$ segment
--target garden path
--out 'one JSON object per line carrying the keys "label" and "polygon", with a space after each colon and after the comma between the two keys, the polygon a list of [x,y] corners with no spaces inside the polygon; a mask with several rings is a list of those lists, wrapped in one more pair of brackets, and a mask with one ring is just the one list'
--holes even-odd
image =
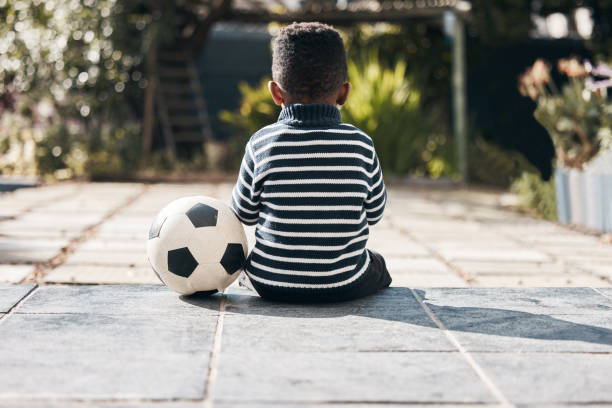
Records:
{"label": "garden path", "polygon": [[[382,222],[371,229],[369,247],[383,253],[394,280],[393,285],[403,287],[548,287],[555,286],[600,287],[612,286],[612,246],[595,236],[586,235],[556,224],[532,218],[507,209],[505,203],[513,198],[507,195],[483,191],[431,188],[414,186],[390,188],[388,208]],[[175,184],[102,183],[66,183],[21,190],[0,195],[0,282],[71,283],[159,283],[149,268],[145,252],[148,228],[157,211],[174,198],[187,195],[210,195],[229,202],[232,184],[225,183]],[[254,239],[252,227],[246,231],[251,245]]]}

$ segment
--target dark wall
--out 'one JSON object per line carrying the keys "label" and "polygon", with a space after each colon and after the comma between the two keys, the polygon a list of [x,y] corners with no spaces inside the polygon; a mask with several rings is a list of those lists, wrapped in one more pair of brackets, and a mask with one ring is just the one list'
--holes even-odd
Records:
{"label": "dark wall", "polygon": [[[521,44],[493,47],[486,47],[468,40],[468,84],[467,89],[469,112],[472,126],[486,139],[506,148],[520,150],[541,172],[543,177],[549,179],[554,151],[552,143],[546,131],[532,116],[536,106],[534,101],[521,95],[518,90],[518,77],[539,58],[549,61],[556,73],[556,61],[561,58],[566,58],[572,55],[588,57],[589,54],[582,41],[568,40],[532,40]],[[555,74],[555,81],[558,85],[564,79]]]}
{"label": "dark wall", "polygon": [[213,135],[218,139],[227,139],[230,135],[228,129],[218,120],[218,115],[221,110],[237,110],[240,103],[240,93],[237,86],[242,80],[252,84],[258,83],[264,75],[270,76],[271,59],[270,44],[271,37],[268,33],[265,25],[254,25],[219,23],[214,26],[202,53],[197,61],[197,65],[204,90],[208,111],[212,121]]}

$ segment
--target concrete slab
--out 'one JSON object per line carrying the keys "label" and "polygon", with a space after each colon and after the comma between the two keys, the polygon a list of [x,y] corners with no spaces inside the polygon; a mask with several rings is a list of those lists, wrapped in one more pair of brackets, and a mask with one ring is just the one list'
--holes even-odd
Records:
{"label": "concrete slab", "polygon": [[431,256],[423,258],[389,256],[383,250],[387,267],[390,273],[402,273],[406,274],[415,273],[444,274],[452,271],[445,263],[431,257]]}
{"label": "concrete slab", "polygon": [[391,286],[396,287],[426,287],[430,288],[437,287],[449,287],[454,288],[469,287],[468,283],[453,273],[449,272],[445,273],[392,273],[391,275],[393,280]]}
{"label": "concrete slab", "polygon": [[599,286],[612,285],[608,280],[590,274],[580,273],[569,274],[534,276],[525,275],[523,276],[499,276],[475,274],[476,280],[470,283],[474,287],[490,287],[488,288],[501,287],[595,287]]}
{"label": "concrete slab", "polygon": [[477,363],[482,366],[503,394],[507,396],[512,402],[520,404],[532,404],[536,406],[542,406],[549,403],[565,404],[576,403],[586,404],[591,403],[612,402],[612,390],[609,379],[610,367],[612,367],[612,354],[587,354],[527,353],[514,354],[496,353],[474,353],[473,356]]}
{"label": "concrete slab", "polygon": [[11,310],[15,304],[19,302],[22,299],[30,292],[34,289],[36,285],[26,284],[21,285],[12,285],[0,286],[0,313],[5,313]]}
{"label": "concrete slab", "polygon": [[231,288],[232,295],[228,293],[223,338],[223,350],[230,353],[235,352],[240,353],[244,347],[253,352],[268,351],[294,351],[298,352],[319,351],[362,351],[366,352],[381,351],[452,351],[456,349],[433,322],[410,293],[404,291],[405,297],[396,304],[381,305],[377,298],[387,296],[393,291],[401,294],[402,290],[390,289],[380,296],[375,295],[360,301],[323,305],[323,307],[310,305],[290,305],[268,302],[241,289]]}
{"label": "concrete slab", "polygon": [[[41,398],[42,401],[26,397],[25,399],[14,398],[8,403],[0,400],[0,404],[2,404],[2,408],[132,408],[139,407],[170,408],[202,408],[203,401],[164,401],[156,400],[152,405],[147,399],[141,400],[134,398],[125,402],[114,402],[100,401],[100,402],[84,400],[76,401],[69,401],[55,402],[45,401],[45,398]],[[482,408],[480,405],[478,408]]]}
{"label": "concrete slab", "polygon": [[605,296],[606,296],[611,299],[612,299],[612,288],[598,288],[597,290]]}
{"label": "concrete slab", "polygon": [[45,262],[57,255],[64,247],[68,245],[68,240],[59,238],[51,239],[27,239],[3,236],[0,236],[0,263],[40,263]]}
{"label": "concrete slab", "polygon": [[454,261],[451,263],[461,269],[480,276],[505,276],[509,277],[520,276],[538,276],[557,275],[566,273],[567,266],[560,262],[491,262],[485,261],[481,262],[477,261]]}
{"label": "concrete slab", "polygon": [[98,265],[107,266],[140,267],[150,267],[145,250],[128,252],[128,251],[117,252],[94,250],[87,250],[79,247],[73,254],[69,256],[64,265]]}
{"label": "concrete slab", "polygon": [[[342,403],[311,403],[298,402],[294,403],[283,403],[282,408],[401,408],[447,408],[451,407],[464,408],[498,408],[500,405],[478,404],[466,404],[462,403],[457,405],[428,403],[424,404],[414,403]],[[245,403],[230,401],[217,400],[214,405],[215,407],[226,408],[268,408],[272,405],[269,403],[245,402]]]}
{"label": "concrete slab", "polygon": [[469,249],[444,249],[440,250],[440,254],[446,259],[450,261],[478,261],[501,262],[507,261],[512,262],[520,261],[535,262],[546,262],[551,260],[550,257],[543,253],[532,250],[516,250],[484,249],[477,248]]}
{"label": "concrete slab", "polygon": [[416,291],[433,310],[444,307],[465,308],[487,308],[541,314],[598,314],[612,311],[612,299],[606,298],[592,289],[588,288],[507,288],[469,288],[463,289],[423,288]]}
{"label": "concrete slab", "polygon": [[182,297],[164,286],[150,285],[114,285],[112,286],[43,286],[19,308],[18,313],[24,314],[49,313],[72,314],[136,315],[172,315],[172,316],[193,314],[200,315],[216,315],[218,311],[220,296],[200,296]]}
{"label": "concrete slab", "polygon": [[390,353],[386,352],[366,353],[344,352],[254,352],[246,345],[241,352],[222,352],[219,361],[218,375],[213,397],[238,402],[254,401],[283,403],[299,401],[312,402],[423,402],[467,403],[474,402],[494,402],[487,390],[459,353]]}
{"label": "concrete slab", "polygon": [[44,276],[43,281],[50,283],[115,284],[162,284],[159,280],[150,267],[138,266],[134,267],[126,266],[100,265],[79,265],[65,264],[50,271]]}
{"label": "concrete slab", "polygon": [[0,350],[0,398],[20,397],[37,398],[133,398],[144,397],[152,399],[199,398],[203,396],[209,356],[217,318],[213,316],[183,314],[179,318],[171,313],[143,315],[41,314],[14,314],[0,326],[0,336],[3,346]]}
{"label": "concrete slab", "polygon": [[530,352],[586,352],[590,353],[599,352],[612,353],[612,311],[594,315],[547,315],[494,308],[436,307],[432,305],[431,309],[447,328],[468,351],[511,352],[515,353]]}
{"label": "concrete slab", "polygon": [[0,265],[0,282],[17,283],[24,279],[34,271],[35,267],[32,265]]}
{"label": "concrete slab", "polygon": [[105,239],[94,236],[86,241],[79,245],[78,249],[88,251],[110,252],[114,253],[127,252],[137,252],[146,253],[146,239],[128,239],[124,240],[114,239]]}

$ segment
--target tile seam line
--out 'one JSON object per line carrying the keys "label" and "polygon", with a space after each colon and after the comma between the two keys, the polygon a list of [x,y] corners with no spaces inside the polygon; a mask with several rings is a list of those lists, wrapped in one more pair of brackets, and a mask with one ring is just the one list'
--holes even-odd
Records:
{"label": "tile seam line", "polygon": [[0,326],[4,321],[8,320],[9,316],[13,315],[16,311],[18,307],[28,299],[39,289],[39,285],[35,284],[31,289],[12,306],[6,313],[1,316],[0,317]]}
{"label": "tile seam line", "polygon": [[223,291],[223,296],[220,301],[219,308],[219,314],[217,318],[217,323],[211,352],[209,362],[205,386],[204,396],[202,404],[203,407],[208,408],[213,407],[213,395],[216,382],[217,372],[217,361],[220,355],[221,349],[222,334],[223,330],[225,313],[227,300]]}
{"label": "tile seam line", "polygon": [[507,408],[515,408],[515,405],[511,403],[503,394],[480,366],[476,362],[471,355],[450,332],[428,306],[423,301],[413,288],[410,289],[413,295],[418,302],[428,315],[451,342],[459,351],[462,356],[483,383],[488,390],[502,407]]}
{"label": "tile seam line", "polygon": [[597,293],[603,296],[608,299],[611,299],[612,301],[612,297],[609,296],[603,292],[599,290],[599,288],[590,287],[590,289],[591,289]]}
{"label": "tile seam line", "polygon": [[69,240],[67,245],[59,250],[53,257],[45,262],[36,265],[34,271],[17,283],[29,283],[44,284],[44,277],[51,271],[64,264],[80,245],[96,234],[98,230],[103,224],[129,206],[145,194],[150,186],[143,184],[137,193],[131,195],[121,203],[107,212],[96,222],[86,227],[75,237]]}

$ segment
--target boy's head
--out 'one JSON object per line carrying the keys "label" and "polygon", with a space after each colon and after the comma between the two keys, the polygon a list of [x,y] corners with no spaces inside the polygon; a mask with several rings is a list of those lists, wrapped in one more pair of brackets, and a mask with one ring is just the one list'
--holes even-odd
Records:
{"label": "boy's head", "polygon": [[293,103],[328,103],[334,105],[343,105],[348,95],[351,86],[347,81],[347,66],[345,49],[341,37],[333,27],[320,23],[294,23],[283,28],[273,42],[272,80],[269,85],[270,91],[276,103],[280,105],[287,105]]}

